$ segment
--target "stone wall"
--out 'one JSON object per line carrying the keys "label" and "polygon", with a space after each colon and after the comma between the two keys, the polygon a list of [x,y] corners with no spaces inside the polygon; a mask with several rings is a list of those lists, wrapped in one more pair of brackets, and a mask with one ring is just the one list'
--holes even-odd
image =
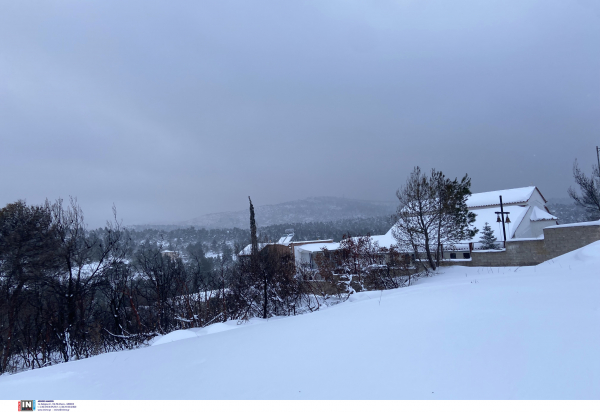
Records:
{"label": "stone wall", "polygon": [[594,242],[600,240],[600,224],[592,225],[588,224],[579,225],[574,224],[570,225],[555,226],[544,229],[545,247],[548,254],[548,260],[582,247]]}
{"label": "stone wall", "polygon": [[528,266],[535,265],[585,246],[596,241],[600,240],[600,224],[585,224],[578,224],[548,227],[544,229],[544,239],[526,239],[506,241],[506,250],[498,251],[472,251],[471,260],[449,261],[443,261],[442,266],[458,265],[467,266]]}

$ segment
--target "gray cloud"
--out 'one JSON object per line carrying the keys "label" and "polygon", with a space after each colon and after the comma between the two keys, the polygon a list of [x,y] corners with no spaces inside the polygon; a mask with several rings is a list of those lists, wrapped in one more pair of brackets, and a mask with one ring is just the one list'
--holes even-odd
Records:
{"label": "gray cloud", "polygon": [[103,224],[114,202],[125,223],[182,221],[204,213],[245,208],[248,194],[260,205],[313,196],[328,195],[381,200],[393,199],[395,191],[415,165],[440,169],[452,177],[469,173],[476,191],[536,184],[547,197],[563,197],[572,181],[571,168],[575,156],[587,171],[595,161],[593,149],[599,143],[600,73],[600,14],[595,2],[516,1],[512,2],[443,1],[167,2],[62,1],[37,3],[8,1],[0,3],[0,168],[2,205],[25,197],[31,204],[58,197],[77,196],[91,226]]}

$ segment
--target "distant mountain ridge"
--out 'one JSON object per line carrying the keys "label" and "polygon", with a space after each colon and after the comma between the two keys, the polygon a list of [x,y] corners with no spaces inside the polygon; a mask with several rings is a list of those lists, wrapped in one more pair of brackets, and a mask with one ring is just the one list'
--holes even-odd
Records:
{"label": "distant mountain ridge", "polygon": [[[395,212],[396,203],[392,201],[372,201],[340,198],[334,197],[312,197],[310,198],[271,205],[256,206],[255,209],[257,226],[265,226],[285,224],[336,221],[345,219],[362,218],[367,218],[386,215],[390,215]],[[188,226],[201,227],[209,229],[226,228],[245,228],[249,226],[249,209],[239,211],[208,214],[186,221],[177,224],[181,226]]]}

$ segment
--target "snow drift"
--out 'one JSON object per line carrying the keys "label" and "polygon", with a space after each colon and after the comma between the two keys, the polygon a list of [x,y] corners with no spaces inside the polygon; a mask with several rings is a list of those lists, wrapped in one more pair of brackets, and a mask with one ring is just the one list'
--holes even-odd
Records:
{"label": "snow drift", "polygon": [[535,267],[479,268],[451,267],[410,287],[391,291],[361,293],[344,303],[322,311],[296,317],[255,320],[239,326],[233,321],[205,330],[182,331],[157,339],[153,346],[136,350],[113,353],[0,378],[0,398],[7,399],[595,399],[600,398],[600,241]]}

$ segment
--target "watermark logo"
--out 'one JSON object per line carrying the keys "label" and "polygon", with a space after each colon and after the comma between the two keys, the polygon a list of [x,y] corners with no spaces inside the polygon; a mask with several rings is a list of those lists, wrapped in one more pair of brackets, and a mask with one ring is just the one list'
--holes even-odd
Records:
{"label": "watermark logo", "polygon": [[22,400],[18,402],[18,411],[35,411],[36,401],[34,400]]}

